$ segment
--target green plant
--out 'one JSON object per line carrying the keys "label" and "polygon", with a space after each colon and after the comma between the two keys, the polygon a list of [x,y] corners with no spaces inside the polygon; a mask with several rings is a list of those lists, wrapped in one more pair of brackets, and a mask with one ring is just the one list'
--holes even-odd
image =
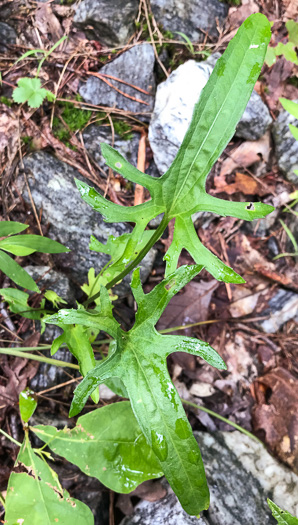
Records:
{"label": "green plant", "polygon": [[[142,481],[165,474],[185,510],[190,514],[197,515],[209,506],[209,494],[201,454],[179,397],[167,370],[166,359],[171,352],[185,352],[201,357],[215,368],[226,369],[224,361],[209,344],[194,338],[162,335],[154,327],[170,300],[204,268],[220,281],[238,283],[245,282],[234,270],[228,267],[202,245],[196,233],[191,216],[198,211],[210,211],[247,220],[264,217],[274,209],[266,204],[248,202],[244,203],[230,202],[215,198],[206,193],[205,186],[207,175],[233,135],[238,121],[245,108],[261,69],[270,37],[269,21],[262,14],[255,14],[246,20],[217,64],[195,108],[191,124],[172,166],[160,179],[154,179],[133,167],[117,151],[105,144],[100,145],[107,165],[132,182],[140,184],[150,190],[151,200],[138,206],[124,207],[108,201],[91,187],[80,181],[75,181],[84,201],[101,213],[107,222],[134,222],[135,227],[132,233],[115,238],[110,236],[105,246],[92,237],[90,249],[109,254],[110,260],[97,277],[91,270],[88,284],[83,286],[89,298],[75,309],[62,309],[52,315],[44,314],[43,322],[60,326],[64,333],[52,343],[52,355],[62,345],[66,344],[77,360],[84,378],[74,393],[70,416],[77,415],[81,411],[90,395],[98,401],[98,384],[105,383],[120,396],[130,400],[101,408],[80,417],[74,430],[57,431],[54,427],[36,427],[32,429],[51,449],[76,464],[89,475],[94,475],[114,491],[129,492]],[[148,294],[144,293],[136,267],[163,233],[171,219],[175,219],[175,229],[172,243],[165,256],[166,266],[165,279]],[[37,465],[43,452],[36,451],[28,458],[30,444],[25,431],[26,450],[22,445],[19,461],[34,473],[30,480],[18,478],[18,492],[22,491],[22,484],[29,484],[22,494],[39,487],[39,494],[43,494],[43,505],[39,523],[46,522],[44,508],[49,508],[49,515],[53,517],[52,508],[53,491],[65,499],[57,482],[48,481],[53,474]],[[114,317],[109,290],[134,269],[130,287],[138,307],[134,326],[126,333]],[[103,331],[111,337],[108,356],[95,363],[91,342]],[[14,524],[21,503],[8,491],[6,507],[8,525]],[[27,514],[23,513],[24,525],[33,523],[32,516],[39,515],[37,504],[28,498]],[[179,256],[183,247],[188,250],[197,264],[177,268]],[[150,220],[160,214],[164,215],[156,231],[144,231]],[[21,355],[16,349],[9,350],[10,355]],[[44,488],[44,481],[51,486],[52,492]],[[68,523],[62,509],[63,523]],[[85,524],[93,523],[85,516]],[[19,298],[23,307],[26,298]],[[112,444],[106,443],[107,434]],[[96,307],[88,309],[94,302]]]}
{"label": "green plant", "polygon": [[27,256],[37,251],[44,253],[60,253],[67,252],[70,250],[56,241],[41,236],[33,235],[15,235],[28,228],[28,225],[11,221],[0,221],[0,238],[4,237],[0,242],[0,270],[10,278],[14,282],[20,286],[39,293],[39,288],[29,274],[13,259],[5,252],[18,256]]}
{"label": "green plant", "polygon": [[296,51],[296,47],[298,46],[298,23],[293,20],[290,20],[285,23],[288,33],[288,41],[285,45],[283,42],[279,42],[275,47],[268,46],[265,60],[266,64],[270,67],[275,63],[278,56],[283,56],[286,60],[298,65],[298,59]]}
{"label": "green plant", "polygon": [[67,37],[63,36],[59,41],[55,43],[49,51],[46,51],[42,49],[30,50],[23,54],[17,61],[18,62],[29,56],[34,55],[43,54],[44,56],[39,62],[35,78],[25,77],[21,78],[17,81],[18,87],[13,90],[12,96],[14,101],[18,103],[28,103],[29,107],[34,108],[40,107],[46,97],[50,101],[55,100],[55,95],[50,91],[42,87],[40,78],[38,78],[42,66],[44,62],[49,56]]}
{"label": "green plant", "polygon": [[293,516],[288,512],[281,509],[281,508],[268,498],[267,501],[268,505],[270,508],[272,512],[273,517],[277,520],[278,525],[298,525],[298,519]]}
{"label": "green plant", "polygon": [[280,218],[280,222],[282,226],[292,243],[294,248],[294,252],[290,253],[287,253],[289,252],[279,254],[272,259],[275,260],[287,256],[298,256],[298,245],[295,238],[293,234],[286,224]]}

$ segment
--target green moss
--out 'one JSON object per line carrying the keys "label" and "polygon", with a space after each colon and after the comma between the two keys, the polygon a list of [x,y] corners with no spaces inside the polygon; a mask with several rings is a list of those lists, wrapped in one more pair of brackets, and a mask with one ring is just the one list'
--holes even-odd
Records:
{"label": "green moss", "polygon": [[30,144],[32,140],[32,137],[30,136],[22,136],[21,139],[24,144]]}
{"label": "green moss", "polygon": [[[57,116],[54,117],[53,122],[53,133],[56,138],[62,142],[68,147],[74,150],[77,149],[70,144],[71,133],[74,133],[81,130],[86,126],[90,119],[93,111],[83,109],[76,107],[73,103],[69,102],[62,102],[58,105],[63,108],[61,114],[61,116],[66,125],[65,127],[63,123]],[[75,99],[78,101],[84,100],[78,94]]]}
{"label": "green moss", "polygon": [[4,96],[0,96],[0,103],[7,105],[5,106],[11,107],[13,103],[14,102],[10,99]]}
{"label": "green moss", "polygon": [[114,129],[115,131],[119,136],[125,140],[131,140],[133,137],[132,130],[131,126],[124,121],[120,120],[113,120]]}

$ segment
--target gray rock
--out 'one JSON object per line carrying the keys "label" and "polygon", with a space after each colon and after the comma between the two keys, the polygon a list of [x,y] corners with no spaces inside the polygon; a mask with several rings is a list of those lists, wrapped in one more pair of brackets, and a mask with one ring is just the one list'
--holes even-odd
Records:
{"label": "gray rock", "polygon": [[[34,391],[38,392],[50,388],[68,380],[69,376],[65,371],[70,372],[72,376],[75,376],[74,372],[78,371],[68,368],[60,367],[44,363],[40,363],[37,373],[31,381],[30,386]],[[62,361],[74,362],[74,359],[72,355],[66,347],[61,347],[52,358]],[[43,338],[43,342],[51,344],[55,338],[59,336],[63,331],[55,327],[55,331],[52,331],[52,337],[49,331],[47,333],[47,337]],[[51,356],[49,351],[44,351],[43,355],[50,358]]]}
{"label": "gray rock", "polygon": [[[123,223],[105,223],[100,213],[96,212],[82,200],[74,182],[74,178],[83,179],[79,173],[74,169],[45,152],[38,152],[24,158],[24,166],[27,173],[33,175],[33,179],[29,176],[29,183],[33,199],[37,208],[43,208],[43,220],[51,225],[48,235],[71,249],[70,253],[62,254],[55,256],[58,266],[73,278],[75,282],[86,283],[88,270],[94,266],[96,274],[110,259],[107,255],[89,251],[89,244],[90,236],[94,235],[98,240],[105,243],[109,235],[117,236],[131,231],[131,227]],[[143,260],[141,266],[141,278],[143,282],[151,271],[156,254],[156,250],[151,250]],[[118,295],[128,294],[130,282],[129,274],[115,289]],[[29,202],[29,198],[25,191],[24,198]],[[18,183],[20,187],[22,182],[20,178]]]}
{"label": "gray rock", "polygon": [[[101,153],[101,148],[100,144],[103,142],[112,145],[112,135],[110,127],[106,127],[94,125],[90,125],[83,134],[84,144],[88,153],[100,168],[108,174],[108,170],[109,170]],[[126,140],[115,134],[114,148],[126,158],[129,162],[135,166],[137,166],[138,147],[140,135],[134,132],[131,140]]]}
{"label": "gray rock", "polygon": [[223,25],[228,14],[228,5],[218,0],[208,0],[208,3],[204,0],[151,0],[150,3],[153,14],[157,23],[162,24],[163,28],[174,33],[178,31],[183,33],[194,41],[203,42],[206,33],[211,37],[218,38],[217,23],[217,19],[220,27]]}
{"label": "gray rock", "polygon": [[256,140],[263,136],[271,123],[272,123],[272,118],[268,109],[257,92],[253,91],[250,99],[248,103],[241,119],[237,126],[236,131],[236,135],[241,138],[248,140]]}
{"label": "gray rock", "polygon": [[[104,222],[101,215],[93,210],[82,200],[74,182],[74,178],[83,179],[79,173],[68,165],[58,160],[47,153],[37,152],[24,158],[25,171],[32,174],[33,178],[29,177],[29,183],[33,199],[37,209],[43,208],[43,220],[50,224],[49,236],[60,242],[71,249],[71,253],[56,255],[56,260],[61,268],[69,273],[73,278],[81,283],[85,282],[89,268],[94,266],[96,273],[108,262],[108,256],[90,251],[88,246],[91,234],[102,242],[106,242],[108,235],[112,234],[116,236],[130,231],[129,227],[123,224],[109,224]],[[24,198],[29,202],[28,196],[25,191]]]}
{"label": "gray rock", "polygon": [[134,32],[135,27],[134,23],[138,10],[138,0],[83,0],[76,9],[74,20],[75,25],[83,29],[90,38],[98,40],[105,45],[113,47],[118,45],[122,45],[126,44],[129,38]]}
{"label": "gray rock", "polygon": [[293,136],[289,128],[289,124],[295,125],[297,128],[298,124],[296,119],[286,111],[281,111],[278,117],[273,124],[273,135],[275,146],[275,152],[279,168],[285,175],[288,180],[296,184],[298,183],[298,178],[294,171],[294,170],[298,170],[298,143]]}
{"label": "gray rock", "polygon": [[0,52],[5,52],[8,50],[8,46],[16,43],[17,36],[15,31],[12,27],[7,24],[3,22],[0,22]]}
{"label": "gray rock", "polygon": [[238,432],[216,433],[212,434],[195,432],[195,436],[200,446],[205,466],[211,497],[210,508],[202,513],[200,519],[187,515],[182,509],[176,497],[168,486],[168,495],[163,499],[154,503],[143,501],[137,505],[134,515],[123,520],[120,525],[184,525],[274,525],[275,521],[266,503],[267,496],[271,498],[278,504],[290,512],[296,513],[298,505],[298,477],[280,464],[268,454],[263,445]]}
{"label": "gray rock", "polygon": [[150,44],[145,43],[135,46],[119,56],[112,62],[104,66],[100,69],[99,73],[116,77],[128,83],[147,91],[150,95],[142,93],[128,85],[119,82],[107,77],[108,82],[112,84],[118,89],[128,95],[146,103],[138,102],[124,96],[108,85],[103,81],[96,77],[90,76],[86,83],[82,85],[79,91],[85,101],[97,105],[105,105],[109,107],[116,107],[131,112],[136,113],[144,119],[149,121],[154,104],[155,80],[153,71],[155,59],[153,49]]}
{"label": "gray rock", "polygon": [[[161,83],[157,89],[155,105],[149,129],[149,139],[156,164],[161,174],[168,169],[175,157],[191,121],[194,106],[198,99],[213,70],[215,64],[220,55],[216,53],[203,62],[197,62],[190,60],[176,69],[165,82]],[[257,93],[254,91],[242,118],[239,124],[240,134],[245,129],[245,136],[252,139],[259,138],[266,130],[271,121],[268,110]],[[257,99],[258,112],[257,115],[253,109]]]}
{"label": "gray rock", "polygon": [[47,290],[52,290],[58,294],[58,296],[65,300],[69,305],[75,305],[75,297],[74,288],[71,284],[67,276],[50,268],[50,266],[37,266],[29,265],[24,268],[34,280],[38,282],[38,286]]}
{"label": "gray rock", "polygon": [[270,315],[269,319],[264,320],[259,323],[260,328],[267,333],[276,333],[280,329],[283,324],[297,316],[298,306],[298,294],[293,292],[282,289],[278,289],[276,293],[273,297],[268,304],[268,308],[262,312],[262,315]]}

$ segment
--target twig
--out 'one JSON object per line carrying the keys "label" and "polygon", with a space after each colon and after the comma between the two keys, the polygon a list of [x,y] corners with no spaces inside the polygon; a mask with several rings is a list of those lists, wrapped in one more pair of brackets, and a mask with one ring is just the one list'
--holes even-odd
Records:
{"label": "twig", "polygon": [[88,76],[89,75],[97,76],[98,78],[105,77],[109,78],[118,82],[126,85],[130,87],[149,96],[151,96],[151,94],[147,91],[141,88],[123,80],[118,78],[119,77],[114,77],[114,76],[101,73],[87,72]]}
{"label": "twig", "polygon": [[124,92],[118,88],[106,79],[99,73],[91,72],[87,73],[98,78],[104,82],[108,85],[113,89],[119,93],[123,96],[132,100],[139,103],[149,106],[149,103],[146,102],[142,100],[132,96]]}
{"label": "twig", "polygon": [[147,23],[150,36],[150,38],[153,48],[156,59],[167,78],[169,77],[169,73],[167,71],[165,67],[159,58],[157,51],[151,26],[150,21],[146,0],[142,0],[144,8],[146,20]]}
{"label": "twig", "polygon": [[[138,152],[137,169],[142,172],[145,172],[146,160],[146,134],[143,129],[140,138]],[[135,186],[134,203],[135,206],[143,203],[144,201],[144,188],[141,184],[136,184]]]}
{"label": "twig", "polygon": [[33,200],[31,191],[29,185],[26,173],[24,173],[24,176],[27,189],[29,197],[33,211],[38,227],[41,237],[43,234],[38,216],[35,205]]}

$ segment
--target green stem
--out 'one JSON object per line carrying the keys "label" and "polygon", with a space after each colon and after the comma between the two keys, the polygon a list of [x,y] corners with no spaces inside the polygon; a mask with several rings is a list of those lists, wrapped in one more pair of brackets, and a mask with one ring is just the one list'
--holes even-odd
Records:
{"label": "green stem", "polygon": [[56,42],[44,56],[41,60],[38,66],[37,70],[36,77],[38,77],[43,63],[54,50],[66,39],[67,39],[67,35],[65,35],[57,42]]}
{"label": "green stem", "polygon": [[[155,231],[151,238],[135,259],[119,274],[106,285],[107,290],[111,289],[112,287],[120,281],[136,267],[141,261],[162,235],[169,222],[168,218],[165,214],[159,226]],[[87,299],[84,303],[84,307],[86,307],[90,304],[100,296],[100,291]]]}
{"label": "green stem", "polygon": [[1,493],[0,494],[0,503],[3,507],[5,511],[5,500]]}
{"label": "green stem", "polygon": [[159,331],[160,334],[165,334],[170,333],[174,331],[185,330],[185,329],[201,325],[210,324],[219,322],[223,322],[223,320],[206,320],[208,321],[204,321],[193,323],[183,325],[175,326],[177,327],[172,327],[165,329]]}
{"label": "green stem", "polygon": [[215,412],[207,408],[188,401],[187,400],[181,399],[182,403],[184,404],[203,411],[224,422],[238,430],[252,439],[263,445],[264,445],[262,441],[260,440],[254,435],[239,425],[222,416]]}
{"label": "green stem", "polygon": [[3,430],[0,427],[0,433],[2,434],[9,440],[18,446],[21,447],[21,443],[16,440],[13,438]]}
{"label": "green stem", "polygon": [[28,359],[30,359],[46,363],[52,365],[64,367],[68,367],[79,370],[79,366],[75,364],[65,361],[48,358],[43,356],[38,356],[33,354],[25,353],[24,355],[24,352],[13,349],[4,349],[0,348],[0,354],[10,355],[18,357],[22,357]]}

